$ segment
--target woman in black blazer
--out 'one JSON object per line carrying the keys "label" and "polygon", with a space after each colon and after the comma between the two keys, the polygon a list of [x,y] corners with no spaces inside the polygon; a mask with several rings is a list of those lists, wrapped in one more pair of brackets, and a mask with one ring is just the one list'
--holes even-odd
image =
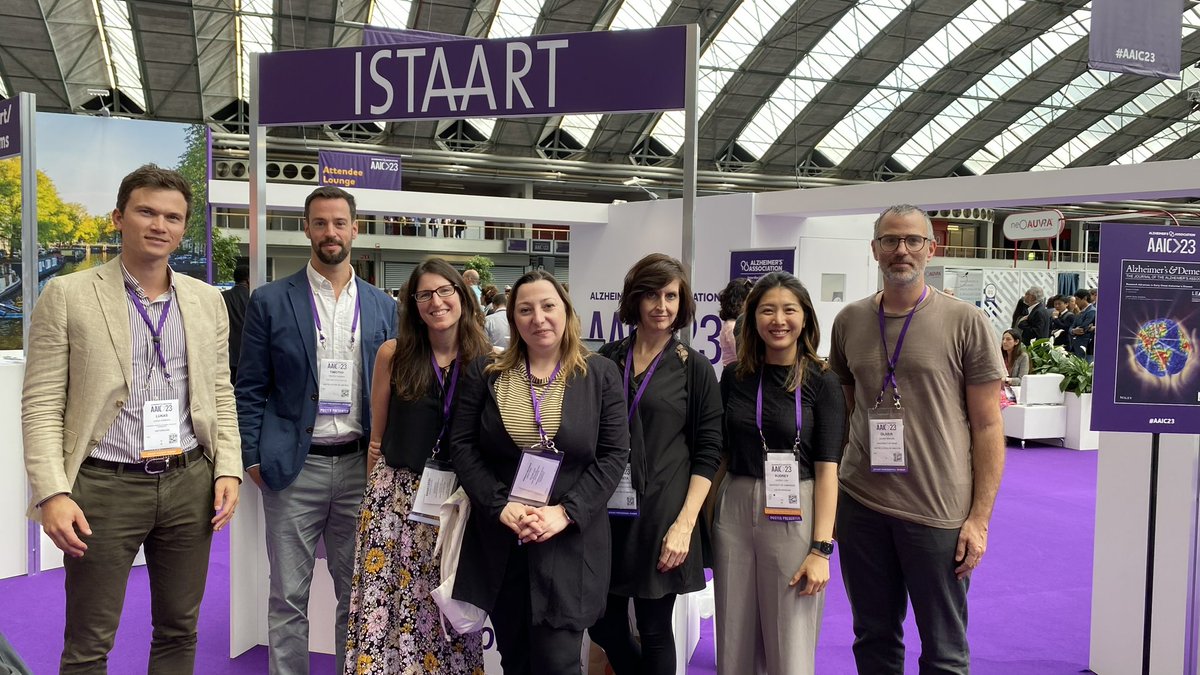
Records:
{"label": "woman in black blazer", "polygon": [[[580,339],[580,324],[563,287],[542,270],[524,274],[514,285],[508,318],[513,342],[499,355],[478,360],[467,371],[450,440],[450,452],[459,479],[473,506],[464,537],[453,597],[480,607],[490,614],[506,675],[579,673],[582,633],[603,614],[610,572],[610,537],[606,505],[625,468],[629,451],[629,435],[619,373],[611,360],[590,356]],[[512,493],[519,466],[524,474],[533,461],[551,461],[559,465],[547,499]],[[538,458],[523,466],[527,454]]]}

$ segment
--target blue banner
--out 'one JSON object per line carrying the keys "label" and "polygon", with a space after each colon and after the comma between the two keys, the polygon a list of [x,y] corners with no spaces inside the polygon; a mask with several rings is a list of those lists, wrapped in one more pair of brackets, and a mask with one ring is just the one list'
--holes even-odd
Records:
{"label": "blue banner", "polygon": [[1093,69],[1170,79],[1180,79],[1182,31],[1182,12],[1184,3],[1179,0],[1096,0],[1092,3],[1089,50],[1089,67]]}

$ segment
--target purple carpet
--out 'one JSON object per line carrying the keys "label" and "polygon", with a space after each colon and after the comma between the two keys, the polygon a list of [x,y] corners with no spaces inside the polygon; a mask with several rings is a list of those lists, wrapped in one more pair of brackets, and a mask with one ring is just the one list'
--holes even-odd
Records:
{"label": "purple carpet", "polygon": [[[1010,449],[1005,477],[991,526],[988,555],[974,577],[970,595],[970,634],[973,672],[979,675],[1063,675],[1087,670],[1096,470],[1096,453],[1048,448]],[[37,675],[56,672],[62,644],[63,612],[62,570],[0,581],[0,629]],[[196,672],[204,675],[266,673],[266,648],[256,648],[238,658],[228,660],[228,536],[223,533],[216,537],[202,612]],[[150,632],[148,584],[144,567],[132,570],[120,632],[110,658],[110,672],[116,675],[145,673]],[[854,674],[851,619],[835,556],[817,659],[817,671],[823,675]],[[692,674],[715,673],[712,622],[702,621],[702,638],[687,671]],[[911,615],[905,631],[909,648],[906,672],[916,672],[919,643]],[[312,655],[313,674],[334,672],[332,656]]]}

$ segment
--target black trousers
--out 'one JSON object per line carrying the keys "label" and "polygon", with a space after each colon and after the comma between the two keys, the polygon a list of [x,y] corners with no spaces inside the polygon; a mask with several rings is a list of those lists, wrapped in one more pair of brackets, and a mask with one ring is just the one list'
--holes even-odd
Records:
{"label": "black trousers", "polygon": [[539,625],[533,625],[530,600],[529,569],[527,547],[517,547],[510,555],[502,587],[493,610],[490,614],[505,675],[581,675],[581,657],[583,631]]}
{"label": "black trousers", "polygon": [[960,581],[953,573],[958,564],[954,559],[960,529],[940,529],[910,522],[873,511],[841,491],[836,521],[841,570],[852,612],[855,637],[853,649],[858,672],[874,675],[904,675],[903,621],[907,610],[907,601],[911,599],[922,647],[918,668],[921,675],[969,673],[969,649],[966,636],[969,577]]}
{"label": "black trousers", "polygon": [[629,597],[609,594],[605,614],[598,623],[589,630],[589,634],[595,643],[602,647],[616,675],[672,675],[676,670],[676,659],[673,629],[673,613],[676,595],[672,594],[656,599],[633,598],[640,643],[634,640],[630,627],[628,615]]}

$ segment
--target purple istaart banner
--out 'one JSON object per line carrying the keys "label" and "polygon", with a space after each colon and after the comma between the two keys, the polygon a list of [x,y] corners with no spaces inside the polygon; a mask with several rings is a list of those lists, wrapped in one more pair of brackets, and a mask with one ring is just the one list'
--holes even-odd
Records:
{"label": "purple istaart banner", "polygon": [[397,156],[375,155],[329,151],[319,151],[319,184],[348,188],[361,188],[387,190],[401,190],[401,158]]}
{"label": "purple istaart banner", "polygon": [[1182,30],[1181,23],[1183,4],[1180,0],[1093,0],[1091,11],[1089,54],[1089,67],[1093,69],[1180,80]]}
{"label": "purple istaart banner", "polygon": [[731,250],[730,255],[730,280],[738,278],[745,278],[755,281],[771,272],[784,271],[794,274],[795,248],[785,248],[783,249],[761,249]]}
{"label": "purple istaart banner", "polygon": [[21,131],[19,115],[19,100],[16,98],[0,101],[0,159],[19,155],[21,151]]}
{"label": "purple istaart banner", "polygon": [[[396,45],[274,52],[260,55],[259,94],[261,123],[268,126],[392,120],[538,116],[580,113],[621,113],[680,109],[684,107],[686,26],[670,26],[646,30],[602,31],[493,40],[459,39]],[[311,96],[311,82],[322,82],[322,96]]]}
{"label": "purple istaart banner", "polygon": [[1099,296],[1096,319],[1092,415],[1092,430],[1161,433],[1200,433],[1200,357],[1197,353],[1200,321],[1200,232],[1193,228],[1103,223],[1101,229]]}
{"label": "purple istaart banner", "polygon": [[373,27],[364,27],[363,34],[363,46],[380,46],[404,44],[413,44],[444,41],[463,40],[470,39],[464,36],[427,31]]}

